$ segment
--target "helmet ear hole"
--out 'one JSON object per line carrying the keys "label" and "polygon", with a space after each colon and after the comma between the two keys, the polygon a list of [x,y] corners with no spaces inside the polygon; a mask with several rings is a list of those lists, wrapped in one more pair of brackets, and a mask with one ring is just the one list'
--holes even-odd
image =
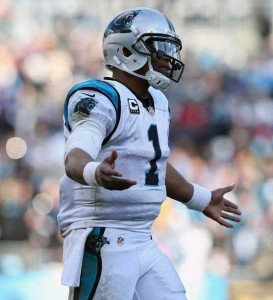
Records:
{"label": "helmet ear hole", "polygon": [[123,55],[126,57],[130,57],[132,54],[132,52],[127,48],[123,47]]}

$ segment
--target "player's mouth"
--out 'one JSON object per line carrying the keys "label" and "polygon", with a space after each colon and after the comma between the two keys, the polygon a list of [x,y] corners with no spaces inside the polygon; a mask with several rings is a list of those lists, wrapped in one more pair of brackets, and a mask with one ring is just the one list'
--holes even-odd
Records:
{"label": "player's mouth", "polygon": [[169,75],[171,71],[171,67],[170,69],[169,65],[158,65],[160,66],[156,66],[155,70],[160,72],[166,75]]}

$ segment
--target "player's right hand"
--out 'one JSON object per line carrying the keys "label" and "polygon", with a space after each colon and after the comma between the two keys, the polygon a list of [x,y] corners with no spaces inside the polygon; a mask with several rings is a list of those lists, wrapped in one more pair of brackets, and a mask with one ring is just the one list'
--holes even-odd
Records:
{"label": "player's right hand", "polygon": [[129,179],[125,179],[121,178],[123,175],[115,169],[115,162],[118,156],[118,155],[116,150],[112,150],[111,155],[104,159],[101,164],[97,167],[95,174],[96,180],[99,185],[107,189],[112,190],[122,190],[127,189],[136,184],[137,182],[133,180]]}

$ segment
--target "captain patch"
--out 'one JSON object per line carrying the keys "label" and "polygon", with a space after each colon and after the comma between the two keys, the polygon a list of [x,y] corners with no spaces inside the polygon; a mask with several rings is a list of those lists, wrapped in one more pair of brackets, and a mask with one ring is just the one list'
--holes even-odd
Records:
{"label": "captain patch", "polygon": [[138,105],[137,100],[133,99],[128,99],[128,101],[130,113],[135,114],[140,114],[139,106]]}

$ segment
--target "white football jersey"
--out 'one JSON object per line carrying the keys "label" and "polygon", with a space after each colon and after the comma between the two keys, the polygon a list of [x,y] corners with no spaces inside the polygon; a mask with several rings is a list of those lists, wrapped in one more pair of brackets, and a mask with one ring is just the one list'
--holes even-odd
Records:
{"label": "white football jersey", "polygon": [[149,88],[150,100],[150,106],[146,107],[144,102],[140,99],[127,87],[116,80],[108,78],[103,81],[95,80],[86,81],[75,86],[71,89],[66,100],[64,112],[65,130],[66,139],[77,126],[88,126],[88,122],[95,122],[105,134],[104,141],[93,141],[91,136],[82,148],[97,161],[103,161],[115,149],[118,154],[115,169],[123,174],[123,178],[135,180],[137,184],[123,191],[106,189],[100,186],[88,186],[79,184],[64,175],[60,182],[60,211],[58,217],[59,224],[62,232],[76,228],[91,227],[95,226],[117,228],[126,228],[133,231],[150,230],[153,222],[160,212],[160,207],[166,196],[165,178],[166,170],[166,165],[170,152],[168,140],[170,117],[168,102],[163,93],[151,87]]}

